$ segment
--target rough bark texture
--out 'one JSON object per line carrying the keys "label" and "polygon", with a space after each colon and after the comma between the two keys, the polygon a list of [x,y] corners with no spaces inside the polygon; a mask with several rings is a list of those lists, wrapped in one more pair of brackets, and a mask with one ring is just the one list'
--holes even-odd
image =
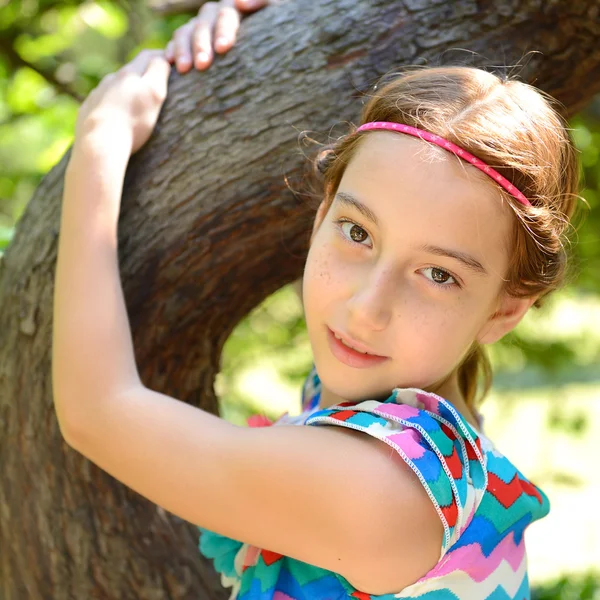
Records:
{"label": "rough bark texture", "polygon": [[176,14],[189,13],[187,12],[194,13],[204,4],[205,0],[149,0],[149,9],[157,15],[166,16]]}
{"label": "rough bark texture", "polygon": [[[597,0],[322,0],[318,2],[290,1],[257,13],[244,22],[238,45],[204,74],[171,75],[170,92],[153,139],[132,160],[127,174],[120,225],[120,266],[141,376],[146,385],[215,413],[217,405],[213,388],[223,344],[238,321],[267,296],[301,275],[312,213],[306,202],[286,189],[284,174],[298,188],[302,178],[303,158],[297,132],[307,129],[327,134],[335,122],[358,119],[360,96],[379,76],[399,65],[423,62],[442,64],[460,59],[474,65],[525,65],[509,69],[562,100],[569,115],[584,106],[600,87],[600,20]],[[226,597],[213,570],[198,554],[196,528],[144,500],[66,446],[61,437],[52,404],[50,375],[52,296],[65,157],[39,185],[0,267],[0,452],[0,595],[3,600],[75,599],[189,599]],[[450,48],[466,48],[476,53],[448,52]]]}

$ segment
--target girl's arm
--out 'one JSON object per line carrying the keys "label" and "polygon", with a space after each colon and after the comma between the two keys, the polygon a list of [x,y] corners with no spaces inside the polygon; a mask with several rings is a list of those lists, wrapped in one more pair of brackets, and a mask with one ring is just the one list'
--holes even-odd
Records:
{"label": "girl's arm", "polygon": [[52,364],[52,382],[57,415],[64,433],[68,435],[72,423],[87,417],[92,400],[86,401],[87,397],[111,397],[140,383],[134,358],[133,347],[118,271],[117,250],[117,226],[124,175],[130,155],[141,147],[150,136],[166,94],[170,66],[161,56],[161,51],[144,51],[116,73],[106,76],[96,89],[92,91],[79,110],[73,147],[65,175],[54,297]]}
{"label": "girl's arm", "polygon": [[414,472],[384,443],[357,431],[333,427],[307,427],[289,426],[244,428],[144,386],[138,374],[119,274],[117,256],[117,224],[124,173],[129,158],[149,137],[166,93],[169,64],[155,53],[145,51],[115,75],[108,76],[81,106],[74,145],[65,180],[55,287],[52,360],[52,387],[61,432],[69,445],[118,480],[165,509],[190,522],[232,538],[342,574],[356,586],[376,593],[401,589],[425,573],[439,558],[443,532],[441,521]]}

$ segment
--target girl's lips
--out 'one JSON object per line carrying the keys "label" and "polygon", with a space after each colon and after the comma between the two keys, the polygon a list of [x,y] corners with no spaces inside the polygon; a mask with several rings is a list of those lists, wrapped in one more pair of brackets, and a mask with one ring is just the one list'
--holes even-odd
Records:
{"label": "girl's lips", "polygon": [[360,353],[345,345],[339,340],[335,336],[331,330],[327,326],[327,336],[331,352],[341,362],[349,366],[356,368],[365,368],[374,366],[386,361],[388,357],[377,356]]}

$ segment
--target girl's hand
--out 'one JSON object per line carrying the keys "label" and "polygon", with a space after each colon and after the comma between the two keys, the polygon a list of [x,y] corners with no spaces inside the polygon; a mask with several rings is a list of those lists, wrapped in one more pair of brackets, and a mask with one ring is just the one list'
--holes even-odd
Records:
{"label": "girl's hand", "polygon": [[87,97],[80,108],[77,117],[74,147],[89,142],[96,142],[102,146],[111,144],[120,150],[129,150],[128,156],[141,148],[150,137],[167,94],[168,79],[171,67],[165,58],[162,50],[142,50],[134,59],[115,72],[105,76],[100,83]]}
{"label": "girl's hand", "polygon": [[269,0],[221,0],[220,2],[210,1],[203,4],[199,11],[197,16],[175,31],[172,39],[165,48],[165,56],[169,63],[176,62],[176,68],[181,74],[189,71],[193,64],[198,70],[203,70],[209,67],[213,59],[213,39],[215,52],[223,54],[228,51],[234,44],[242,16],[256,11],[269,4]]}

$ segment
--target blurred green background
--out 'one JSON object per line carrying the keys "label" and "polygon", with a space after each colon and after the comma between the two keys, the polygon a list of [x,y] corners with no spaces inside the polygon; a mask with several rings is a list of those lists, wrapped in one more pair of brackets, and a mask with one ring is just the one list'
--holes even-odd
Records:
{"label": "blurred green background", "polygon": [[[600,486],[596,457],[600,457],[600,217],[600,98],[595,98],[585,110],[570,121],[581,159],[585,185],[582,194],[591,208],[583,211],[573,236],[573,280],[540,311],[532,310],[515,332],[490,349],[495,372],[494,390],[482,407],[487,432],[501,450],[548,493],[553,507],[549,516],[526,531],[534,599],[600,599],[600,517],[596,507]],[[79,2],[74,0],[0,0],[0,255],[10,242],[15,226],[42,177],[58,162],[72,142],[78,105],[105,74],[118,69],[144,47],[164,48],[173,31],[195,14],[168,15],[153,12],[146,1]],[[274,420],[284,411],[299,413],[301,386],[312,364],[301,304],[289,285],[270,297],[241,322],[227,342],[216,386],[222,416],[241,425],[251,413],[264,413]]]}

